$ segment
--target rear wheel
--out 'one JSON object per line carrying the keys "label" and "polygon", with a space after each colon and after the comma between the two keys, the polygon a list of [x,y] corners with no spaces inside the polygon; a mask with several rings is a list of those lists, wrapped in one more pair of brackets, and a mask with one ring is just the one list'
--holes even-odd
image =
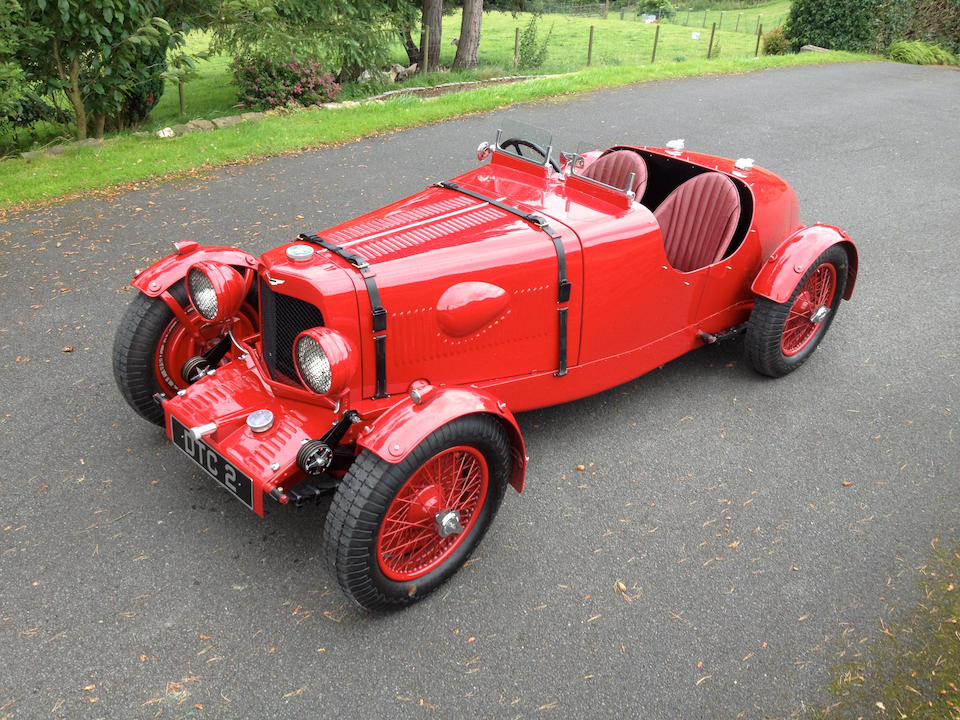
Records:
{"label": "rear wheel", "polygon": [[745,344],[747,357],[758,372],[773,377],[780,377],[796,369],[814,352],[833,320],[842,298],[847,279],[848,257],[841,247],[833,246],[820,255],[798,282],[790,298],[785,303],[777,303],[767,298],[758,297],[752,311]]}
{"label": "rear wheel", "polygon": [[482,538],[502,501],[510,468],[509,440],[495,419],[479,415],[461,417],[433,432],[400,463],[392,464],[367,451],[362,451],[339,487],[332,502],[324,532],[324,542],[328,558],[342,590],[360,607],[370,610],[385,610],[407,605],[429,594],[455,573],[467,559]]}

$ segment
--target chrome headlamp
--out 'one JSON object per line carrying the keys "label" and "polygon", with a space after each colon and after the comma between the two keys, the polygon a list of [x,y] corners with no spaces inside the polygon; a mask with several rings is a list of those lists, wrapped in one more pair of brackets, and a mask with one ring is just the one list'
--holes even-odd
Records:
{"label": "chrome headlamp", "polygon": [[358,354],[352,343],[341,333],[325,327],[318,327],[302,332],[295,341],[293,351],[294,364],[301,381],[310,389],[319,394],[326,395],[340,395],[349,385],[358,370]]}
{"label": "chrome headlamp", "polygon": [[207,320],[214,322],[223,321],[235,315],[243,301],[246,285],[242,276],[231,266],[211,261],[202,261],[190,267],[187,274],[186,285],[190,301],[199,314]]}
{"label": "chrome headlamp", "polygon": [[211,281],[198,267],[194,266],[189,269],[187,277],[188,293],[191,301],[196,309],[204,318],[212,320],[217,316],[218,303],[215,289]]}
{"label": "chrome headlamp", "polygon": [[296,366],[303,382],[315,392],[322,394],[328,393],[331,386],[332,374],[329,360],[320,343],[313,337],[307,335],[301,337],[296,346]]}

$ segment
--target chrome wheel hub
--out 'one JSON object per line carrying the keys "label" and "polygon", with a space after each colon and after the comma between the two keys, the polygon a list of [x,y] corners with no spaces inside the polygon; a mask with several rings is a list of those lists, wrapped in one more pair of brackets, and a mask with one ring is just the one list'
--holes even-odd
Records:
{"label": "chrome wheel hub", "polygon": [[449,510],[435,514],[435,526],[440,537],[447,537],[453,534],[462,532],[464,529],[460,521],[460,513],[455,510]]}
{"label": "chrome wheel hub", "polygon": [[821,305],[810,315],[809,320],[812,324],[817,324],[826,319],[830,312],[829,306]]}

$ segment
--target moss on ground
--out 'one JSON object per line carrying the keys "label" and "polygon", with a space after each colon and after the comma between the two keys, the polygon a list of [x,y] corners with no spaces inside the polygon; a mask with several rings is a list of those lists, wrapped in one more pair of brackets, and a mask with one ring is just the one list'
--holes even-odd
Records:
{"label": "moss on ground", "polygon": [[833,720],[880,718],[895,718],[901,720],[960,720],[960,540],[953,540],[945,546],[936,546],[928,563],[917,571],[921,598],[911,612],[905,612],[901,620],[892,624],[880,623],[880,636],[867,643],[859,658],[837,669],[829,688],[834,701],[809,716]]}

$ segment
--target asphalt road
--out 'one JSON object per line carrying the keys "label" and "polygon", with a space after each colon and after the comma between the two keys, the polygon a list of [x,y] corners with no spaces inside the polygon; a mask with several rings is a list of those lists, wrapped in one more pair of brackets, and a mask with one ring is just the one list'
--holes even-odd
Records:
{"label": "asphalt road", "polygon": [[[932,547],[960,537],[958,226],[960,72],[875,63],[765,71],[737,76],[664,82],[564,98],[212,173],[207,177],[10,216],[0,224],[0,449],[0,718],[431,718],[780,718],[829,701],[830,671],[917,599],[915,580]],[[396,615],[364,616],[346,606],[319,551],[323,509],[271,509],[262,521],[218,489],[122,402],[113,384],[109,352],[133,271],[168,252],[174,239],[231,244],[259,253],[303,231],[318,230],[472,167],[477,142],[490,137],[500,117],[553,128],[562,148],[685,139],[689,150],[749,157],[789,179],[800,197],[802,220],[841,224],[860,244],[862,269],[854,300],[844,305],[820,350],[799,372],[775,382],[752,374],[737,342],[698,351],[642,378],[580,402],[520,415],[531,459],[524,495],[511,492],[473,562],[431,599]]]}

